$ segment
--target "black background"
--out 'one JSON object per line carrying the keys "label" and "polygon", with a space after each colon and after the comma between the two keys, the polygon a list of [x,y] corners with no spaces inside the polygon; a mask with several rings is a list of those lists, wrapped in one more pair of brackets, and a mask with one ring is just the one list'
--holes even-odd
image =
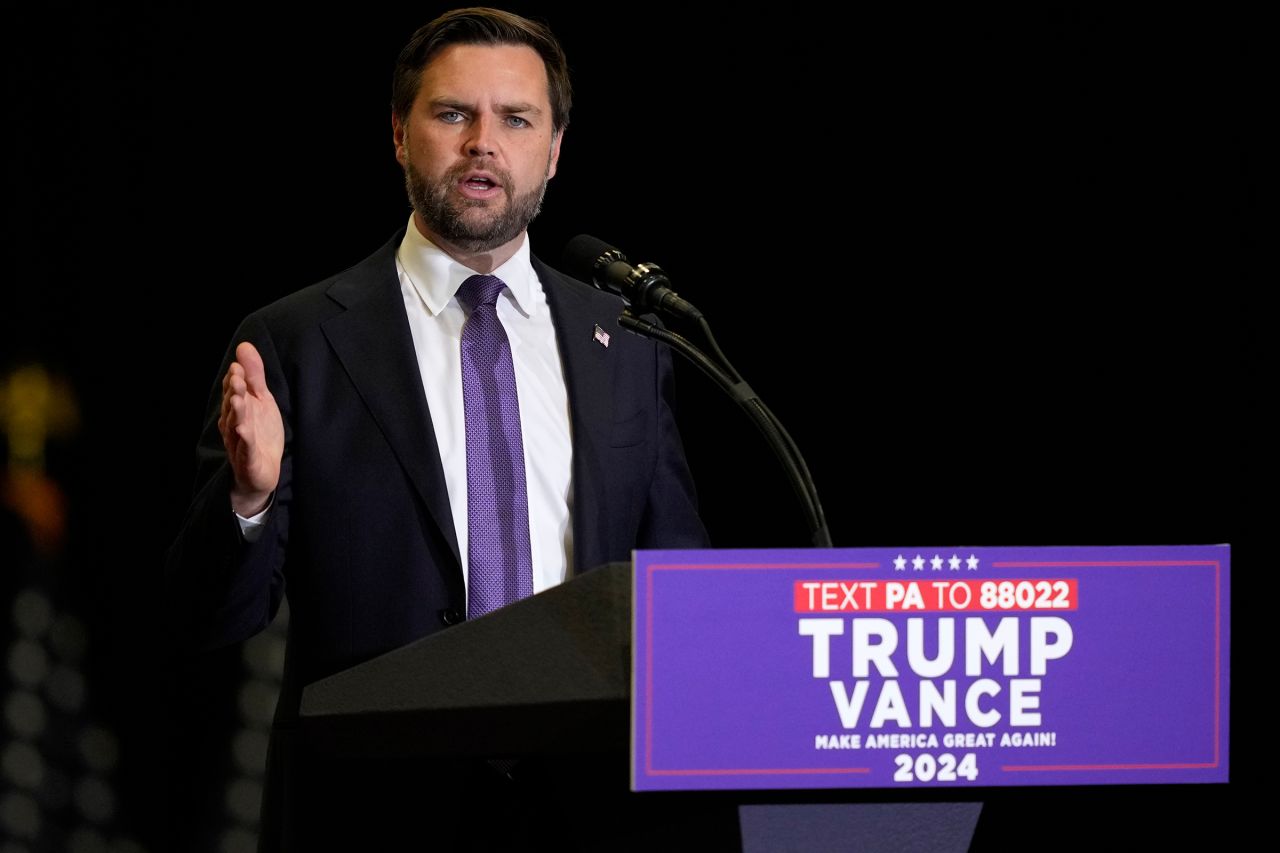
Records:
{"label": "black background", "polygon": [[[1245,492],[1257,467],[1258,325],[1245,294],[1256,227],[1246,139],[1259,108],[1250,80],[1249,21],[1171,11],[773,11],[751,16],[706,7],[626,2],[585,13],[542,3],[507,6],[546,19],[562,38],[575,76],[576,107],[542,217],[531,228],[534,252],[555,265],[568,238],[585,231],[618,244],[633,261],[657,262],[710,318],[725,351],[793,433],[816,477],[837,546],[1232,543],[1237,591],[1257,575],[1256,508]],[[360,6],[325,15],[315,5],[216,6],[167,11],[43,7],[8,29],[6,41],[5,282],[0,367],[40,360],[73,382],[83,414],[79,435],[50,447],[49,470],[71,497],[73,537],[65,582],[94,628],[94,680],[124,741],[124,809],[143,839],[154,840],[165,806],[158,733],[164,720],[159,564],[189,497],[194,445],[218,362],[239,319],[250,310],[359,261],[403,225],[409,214],[391,145],[388,102],[393,58],[414,28],[444,8]],[[1246,684],[1262,596],[1233,600],[1232,785],[990,791],[974,850],[1059,842],[1064,847],[1207,841],[1245,814],[1234,806],[1261,764]],[[680,372],[680,416],[706,519],[718,547],[803,546],[808,537],[791,493],[752,427],[692,368]]]}

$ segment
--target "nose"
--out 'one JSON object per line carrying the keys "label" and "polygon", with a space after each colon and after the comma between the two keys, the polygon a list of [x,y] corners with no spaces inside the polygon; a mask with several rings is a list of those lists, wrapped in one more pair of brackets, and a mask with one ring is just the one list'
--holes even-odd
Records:
{"label": "nose", "polygon": [[471,131],[466,141],[467,150],[469,155],[475,157],[493,156],[496,152],[494,135],[496,124],[496,119],[486,114],[481,114],[472,122]]}

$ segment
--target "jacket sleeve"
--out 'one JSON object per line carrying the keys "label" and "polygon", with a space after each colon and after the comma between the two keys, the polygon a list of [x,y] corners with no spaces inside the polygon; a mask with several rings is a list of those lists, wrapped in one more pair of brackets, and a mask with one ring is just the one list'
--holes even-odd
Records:
{"label": "jacket sleeve", "polygon": [[[268,626],[277,611],[284,592],[284,569],[288,538],[292,478],[291,439],[288,390],[275,343],[265,322],[255,314],[244,321],[236,332],[221,365],[211,393],[206,421],[197,448],[197,474],[193,497],[177,536],[166,556],[164,571],[165,592],[175,650],[213,648],[243,640]],[[217,424],[222,396],[222,379],[234,358],[235,347],[244,340],[253,343],[263,358],[268,385],[284,418],[285,446],[279,482],[262,533],[253,544],[244,541],[229,499],[233,478]]]}

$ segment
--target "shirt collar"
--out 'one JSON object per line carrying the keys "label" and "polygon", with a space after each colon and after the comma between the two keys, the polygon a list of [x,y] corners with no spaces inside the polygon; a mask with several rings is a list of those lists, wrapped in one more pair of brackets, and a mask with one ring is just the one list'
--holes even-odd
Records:
{"label": "shirt collar", "polygon": [[[437,316],[443,311],[464,281],[477,272],[456,261],[419,232],[412,214],[404,237],[397,251],[397,258],[404,273],[432,316]],[[535,303],[534,292],[540,285],[531,264],[529,241],[526,232],[515,255],[491,272],[507,285],[507,292],[523,316],[529,316]]]}

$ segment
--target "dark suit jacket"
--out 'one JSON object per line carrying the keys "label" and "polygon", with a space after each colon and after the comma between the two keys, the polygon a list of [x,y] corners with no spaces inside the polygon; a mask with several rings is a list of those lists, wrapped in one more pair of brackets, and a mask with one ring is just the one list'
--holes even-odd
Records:
{"label": "dark suit jacket", "polygon": [[[461,564],[441,465],[395,269],[399,234],[364,262],[250,315],[236,332],[211,398],[209,419],[198,448],[199,466],[196,495],[166,564],[166,576],[177,631],[189,645],[212,647],[245,639],[270,623],[288,584],[290,629],[284,685],[276,716],[272,773],[279,784],[282,744],[295,725],[301,686],[445,628],[463,618],[465,607]],[[671,411],[671,368],[668,350],[619,328],[620,300],[560,274],[534,259],[534,267],[545,288],[562,356],[573,431],[573,573],[629,557],[633,547],[703,547],[707,537],[696,512],[693,488]],[[263,357],[269,385],[284,417],[286,445],[280,482],[266,528],[256,544],[244,544],[228,501],[231,477],[216,424],[222,378],[241,340],[252,341]],[[597,324],[611,335],[608,348],[592,336]]]}

